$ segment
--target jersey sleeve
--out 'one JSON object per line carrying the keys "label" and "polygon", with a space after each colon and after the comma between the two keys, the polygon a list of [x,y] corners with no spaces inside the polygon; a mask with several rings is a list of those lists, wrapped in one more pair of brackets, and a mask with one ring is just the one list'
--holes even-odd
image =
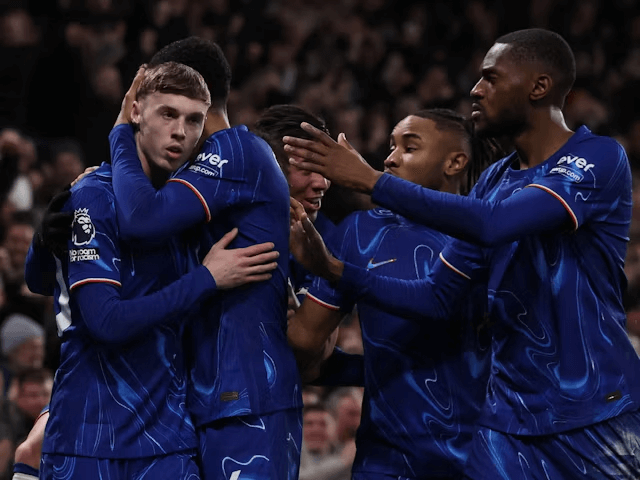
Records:
{"label": "jersey sleeve", "polygon": [[433,320],[445,321],[450,318],[460,301],[470,289],[472,284],[485,269],[484,257],[481,248],[469,243],[453,240],[440,254],[429,276],[425,279],[409,280],[374,275],[368,270],[345,262],[343,274],[338,284],[339,289],[351,292],[351,295],[357,299],[362,299],[390,313],[421,319],[426,318]]}
{"label": "jersey sleeve", "polygon": [[158,325],[184,319],[194,306],[216,291],[215,281],[209,271],[203,265],[199,267],[162,289],[146,296],[124,300],[120,299],[120,289],[107,283],[89,283],[76,290],[75,297],[89,331],[94,338],[103,343],[116,344],[131,341]]}
{"label": "jersey sleeve", "polygon": [[495,201],[452,194],[428,189],[385,173],[377,182],[373,192],[372,199],[376,204],[381,205],[412,220],[454,237],[488,247],[492,247],[513,241],[525,235],[551,232],[555,230],[565,230],[569,217],[565,206],[553,196],[539,188],[526,188],[501,201]]}
{"label": "jersey sleeve", "polygon": [[[355,304],[355,298],[346,291],[337,288],[337,285],[319,277],[315,277],[311,286],[308,290],[306,296],[311,300],[323,306],[332,310],[348,313],[352,311]],[[352,242],[352,238],[355,227],[353,223],[354,216],[351,215],[346,218],[336,227],[331,230],[331,233],[324,238],[325,244],[331,253],[338,259],[342,261],[348,261],[349,257],[349,246]]]}
{"label": "jersey sleeve", "polygon": [[624,149],[612,139],[600,137],[594,137],[575,146],[573,152],[561,157],[540,177],[535,179],[528,187],[536,188],[545,191],[561,203],[569,215],[575,230],[584,223],[593,220],[599,220],[607,216],[617,205],[621,192],[631,189],[631,179],[629,163]]}
{"label": "jersey sleeve", "polygon": [[180,172],[168,182],[167,188],[172,184],[179,184],[189,189],[198,200],[205,213],[205,221],[210,221],[219,212],[230,207],[249,204],[254,200],[258,191],[263,187],[259,170],[260,157],[266,155],[271,158],[274,154],[263,145],[259,144],[248,134],[242,130],[229,129],[218,132],[207,140],[192,165]]}
{"label": "jersey sleeve", "polygon": [[54,294],[56,279],[56,264],[53,255],[45,248],[37,244],[34,238],[31,244],[25,262],[25,282],[31,292],[43,295],[50,296]]}
{"label": "jersey sleeve", "polygon": [[98,282],[121,286],[119,266],[120,262],[120,253],[115,216],[115,209],[112,199],[100,188],[85,187],[74,191],[70,200],[74,215],[72,226],[72,237],[69,241],[68,258],[69,265],[68,272],[69,288],[73,289],[85,284]]}
{"label": "jersey sleeve", "polygon": [[137,154],[134,134],[131,126],[126,124],[114,127],[109,136],[110,141],[114,192],[117,199],[116,203],[118,223],[121,237],[126,240],[137,239],[152,241],[163,240],[204,221],[207,217],[200,197],[181,183],[169,183],[159,190],[155,189],[144,172]]}

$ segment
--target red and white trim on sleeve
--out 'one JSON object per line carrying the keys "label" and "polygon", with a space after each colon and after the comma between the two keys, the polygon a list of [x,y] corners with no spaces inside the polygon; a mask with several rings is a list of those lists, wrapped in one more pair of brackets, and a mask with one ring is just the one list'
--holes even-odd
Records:
{"label": "red and white trim on sleeve", "polygon": [[83,285],[90,283],[106,283],[114,285],[120,287],[122,286],[120,282],[112,279],[104,278],[85,278],[87,279],[80,280],[74,283],[70,286],[70,290]]}
{"label": "red and white trim on sleeve", "polygon": [[205,199],[203,195],[190,183],[182,179],[174,178],[169,180],[169,182],[176,182],[184,185],[188,187],[197,197],[201,203],[205,211],[206,219],[206,223],[210,222],[212,218],[211,212]]}
{"label": "red and white trim on sleeve", "polygon": [[574,230],[577,230],[579,226],[577,217],[576,216],[566,201],[559,195],[548,187],[537,184],[530,184],[526,187],[535,187],[540,189],[550,194],[555,198],[560,201],[569,214],[571,218],[574,225]]}
{"label": "red and white trim on sleeve", "polygon": [[452,270],[460,275],[464,278],[468,280],[470,280],[470,276],[469,276],[454,266],[443,257],[442,253],[440,253],[439,256],[440,260],[448,267]]}
{"label": "red and white trim on sleeve", "polygon": [[338,311],[340,310],[340,307],[330,304],[319,299],[311,294],[307,292],[306,297],[318,304],[326,308],[331,310]]}

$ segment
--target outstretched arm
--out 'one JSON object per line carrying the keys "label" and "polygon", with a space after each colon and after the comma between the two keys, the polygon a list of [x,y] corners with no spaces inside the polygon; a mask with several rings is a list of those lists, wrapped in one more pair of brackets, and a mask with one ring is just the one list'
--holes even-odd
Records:
{"label": "outstretched arm", "polygon": [[233,288],[244,284],[267,280],[271,277],[270,271],[276,268],[278,252],[272,251],[273,244],[268,243],[237,249],[225,249],[238,234],[235,228],[213,246],[203,261],[203,264],[170,285],[153,294],[123,301],[120,296],[120,289],[112,284],[104,282],[94,283],[88,282],[82,283],[75,288],[75,297],[90,332],[97,340],[106,343],[120,343],[132,340],[154,326],[173,321],[179,321],[195,305],[218,290]]}
{"label": "outstretched arm", "polygon": [[216,282],[204,266],[199,267],[158,292],[142,297],[122,301],[120,294],[120,288],[105,282],[84,284],[74,289],[75,299],[91,335],[100,342],[110,344],[124,343],[133,340],[159,324],[181,321],[195,305],[216,291]]}
{"label": "outstretched arm", "polygon": [[[558,159],[557,165],[550,165],[538,175],[532,184],[500,202],[459,196],[430,190],[377,171],[365,164],[355,150],[349,146],[342,135],[337,143],[324,133],[307,124],[302,127],[315,138],[309,140],[284,136],[285,149],[291,156],[290,162],[304,169],[320,173],[334,182],[362,192],[371,193],[373,202],[388,208],[413,220],[453,236],[485,246],[494,246],[512,241],[526,235],[565,230],[569,227],[577,228],[586,218],[604,215],[612,203],[612,195],[601,195],[599,191],[625,191],[628,166],[626,155],[618,144],[603,142],[585,142],[579,145],[567,161],[565,157]],[[577,158],[580,154],[586,158]]]}
{"label": "outstretched arm", "polygon": [[[292,199],[291,250],[298,261],[315,275],[335,284],[338,291],[347,292],[352,302],[363,300],[391,313],[408,316],[427,317],[433,320],[447,320],[455,308],[458,300],[463,297],[470,287],[472,277],[477,277],[484,268],[483,252],[479,247],[459,240],[451,241],[440,254],[428,278],[417,280],[406,280],[375,275],[368,270],[337,259],[327,249],[323,240],[300,205]],[[339,306],[328,306],[337,310]]]}

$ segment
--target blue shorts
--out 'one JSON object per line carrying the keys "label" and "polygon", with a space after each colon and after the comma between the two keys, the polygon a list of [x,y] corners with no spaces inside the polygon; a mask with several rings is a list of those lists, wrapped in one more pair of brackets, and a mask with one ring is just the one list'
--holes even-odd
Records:
{"label": "blue shorts", "polygon": [[352,474],[351,480],[457,480],[463,477],[430,477],[432,476],[426,477],[409,477],[387,474],[377,473],[361,472],[357,472]]}
{"label": "blue shorts", "polygon": [[212,422],[198,429],[200,443],[199,462],[203,480],[298,480],[302,431],[301,409],[289,409],[260,416],[250,415],[223,419]]}
{"label": "blue shorts", "polygon": [[132,480],[199,480],[200,476],[195,459],[195,452],[176,453],[158,457],[134,459],[102,459],[87,457],[58,455],[54,454],[42,454],[40,469],[40,480],[69,480],[73,479],[84,480],[91,479]]}
{"label": "blue shorts", "polygon": [[600,479],[617,480],[640,479],[640,412],[636,411],[620,415],[597,424],[556,434],[543,436],[516,436],[494,431],[480,426],[473,441],[472,450],[466,465],[465,472],[466,478],[477,480],[490,480],[507,479],[511,480]]}

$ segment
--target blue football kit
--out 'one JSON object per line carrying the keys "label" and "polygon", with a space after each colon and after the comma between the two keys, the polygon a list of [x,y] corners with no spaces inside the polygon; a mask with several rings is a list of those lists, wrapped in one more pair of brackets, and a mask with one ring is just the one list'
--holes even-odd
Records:
{"label": "blue football kit", "polygon": [[[239,232],[231,247],[243,247],[269,241],[280,254],[277,268],[269,281],[247,285],[218,295],[202,307],[200,320],[192,323],[189,334],[190,368],[188,408],[200,430],[200,451],[203,478],[219,478],[230,461],[241,466],[241,474],[262,478],[297,478],[301,432],[301,387],[295,359],[286,338],[289,216],[289,196],[287,183],[268,144],[242,126],[218,131],[208,138],[194,161],[171,179],[162,189],[156,191],[143,173],[136,152],[132,129],[128,124],[114,128],[110,136],[114,169],[114,188],[118,201],[118,221],[124,237],[145,243],[199,227],[199,247],[192,250],[200,257],[229,230],[238,226]],[[280,428],[265,436],[264,429],[277,424],[280,417],[290,430]],[[238,419],[244,426],[243,434],[238,431]],[[254,461],[262,456],[270,460],[265,462]],[[293,463],[279,461],[286,457],[292,459]],[[238,447],[252,444],[251,449]],[[230,436],[224,436],[226,426]]]}
{"label": "blue football kit", "polygon": [[[640,478],[640,464],[636,453],[640,447],[639,413],[640,399],[640,360],[632,347],[625,330],[626,317],[621,300],[626,284],[623,267],[631,215],[631,175],[625,151],[612,139],[595,135],[583,126],[558,151],[541,164],[525,170],[518,169],[516,152],[485,170],[469,199],[427,190],[385,174],[375,185],[372,201],[443,232],[480,245],[483,261],[445,258],[452,267],[464,270],[471,264],[486,264],[489,320],[492,333],[492,366],[487,395],[466,473],[473,478]],[[393,294],[380,280],[366,289],[366,295]],[[351,279],[362,280],[365,276],[351,275]]]}
{"label": "blue football kit", "polygon": [[[193,307],[216,291],[215,281],[207,269],[201,266],[187,274],[188,258],[182,240],[171,239],[151,247],[121,242],[117,224],[110,165],[105,164],[72,187],[72,195],[62,210],[74,213],[68,258],[53,260],[57,268],[54,301],[57,325],[61,340],[61,361],[55,377],[44,440],[41,478],[101,478],[96,472],[121,478],[143,478],[139,472],[148,468],[156,472],[148,478],[199,478],[194,458],[197,441],[194,425],[185,407],[187,391],[187,373],[182,345],[182,333]],[[51,268],[51,259],[42,262],[43,254],[32,245],[27,259],[25,277],[30,288],[36,292],[43,287],[37,282],[43,269]],[[164,466],[160,469],[153,468],[159,461]]]}
{"label": "blue football kit", "polygon": [[[357,303],[364,348],[364,395],[362,416],[356,439],[357,452],[352,471],[355,478],[459,478],[470,450],[473,429],[486,395],[490,347],[488,333],[481,327],[487,297],[485,286],[477,285],[446,321],[433,321],[427,316],[404,316],[396,312],[386,312],[371,302],[361,301]],[[353,213],[341,222],[332,236],[325,240],[337,258],[375,274],[409,280],[429,278],[440,254],[449,237],[410,221],[387,210],[377,209]],[[355,304],[350,290],[341,290],[325,280],[317,279],[307,295],[307,301],[313,300],[330,309],[350,312]],[[460,275],[447,268],[449,275]]]}

